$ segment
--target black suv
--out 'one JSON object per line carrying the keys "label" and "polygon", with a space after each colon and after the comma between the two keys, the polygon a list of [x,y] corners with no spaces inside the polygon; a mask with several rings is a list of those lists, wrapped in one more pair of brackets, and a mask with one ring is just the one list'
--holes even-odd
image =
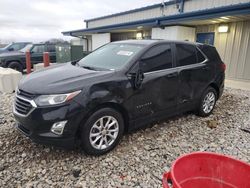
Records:
{"label": "black suv", "polygon": [[33,73],[21,81],[16,92],[14,107],[14,115],[17,122],[17,128],[24,134],[39,143],[68,147],[80,142],[84,151],[89,154],[96,155],[103,154],[113,149],[118,143],[124,133],[141,127],[151,122],[155,122],[174,115],[188,111],[195,111],[201,116],[207,116],[211,114],[217,101],[224,90],[225,65],[221,60],[215,48],[208,45],[186,42],[150,40],[131,40],[111,43],[100,48],[79,61],[60,65]]}
{"label": "black suv", "polygon": [[45,43],[40,43],[36,44],[28,44],[27,46],[20,50],[15,52],[11,52],[0,54],[0,65],[1,67],[10,68],[23,72],[24,69],[26,69],[26,57],[25,53],[26,51],[30,51],[31,55],[31,62],[33,66],[33,64],[42,63],[43,61],[43,53],[45,52],[49,52],[50,60],[53,63],[57,62],[56,61],[56,55],[55,48],[55,44]]}

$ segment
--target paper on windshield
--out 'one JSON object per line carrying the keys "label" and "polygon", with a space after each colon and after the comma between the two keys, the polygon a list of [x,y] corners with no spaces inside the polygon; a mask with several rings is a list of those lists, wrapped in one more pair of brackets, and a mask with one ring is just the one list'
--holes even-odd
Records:
{"label": "paper on windshield", "polygon": [[118,50],[117,55],[130,56],[134,53],[130,51],[126,51],[122,50],[120,51],[119,52]]}

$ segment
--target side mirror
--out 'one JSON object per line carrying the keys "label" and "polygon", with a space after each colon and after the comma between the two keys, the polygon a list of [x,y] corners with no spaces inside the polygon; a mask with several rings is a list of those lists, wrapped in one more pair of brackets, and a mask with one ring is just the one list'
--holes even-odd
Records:
{"label": "side mirror", "polygon": [[132,82],[132,84],[134,88],[135,89],[139,89],[141,86],[144,78],[144,74],[142,70],[139,67],[139,63],[136,63],[138,64],[134,67],[132,69],[130,73],[128,73],[128,75]]}
{"label": "side mirror", "polygon": [[14,51],[14,48],[9,48],[8,51]]}

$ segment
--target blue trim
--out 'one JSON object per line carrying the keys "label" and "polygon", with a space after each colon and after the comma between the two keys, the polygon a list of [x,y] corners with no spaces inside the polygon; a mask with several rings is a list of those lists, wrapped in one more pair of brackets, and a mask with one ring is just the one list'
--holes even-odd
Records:
{"label": "blue trim", "polygon": [[250,14],[250,3],[245,3],[243,4],[233,5],[216,8],[197,11],[168,16],[161,17],[148,19],[125,23],[111,25],[93,28],[83,29],[71,31],[61,32],[65,35],[72,35],[72,33],[82,32],[86,33],[97,32],[108,32],[112,30],[130,28],[140,26],[152,26],[152,27],[165,25],[169,25],[178,24],[184,21],[207,19],[219,17],[224,16],[237,15],[246,14]]}
{"label": "blue trim", "polygon": [[[85,22],[94,21],[107,18],[111,18],[111,17],[124,15],[126,14],[138,12],[148,10],[155,8],[162,7],[163,5],[162,3],[158,3],[158,4],[151,5],[144,7],[134,9],[122,12],[109,15],[104,16],[91,19],[88,19],[84,20]],[[164,6],[166,6],[178,3],[179,2],[183,0],[170,0],[172,1],[164,2]]]}
{"label": "blue trim", "polygon": [[224,16],[228,16],[244,14],[250,14],[250,3],[242,3],[242,4],[226,6],[215,8],[210,9],[202,10],[191,12],[175,15],[158,18],[160,20],[160,24],[163,25],[175,24],[178,20],[178,22],[186,21],[190,21],[194,19],[199,20],[205,19],[209,19]]}

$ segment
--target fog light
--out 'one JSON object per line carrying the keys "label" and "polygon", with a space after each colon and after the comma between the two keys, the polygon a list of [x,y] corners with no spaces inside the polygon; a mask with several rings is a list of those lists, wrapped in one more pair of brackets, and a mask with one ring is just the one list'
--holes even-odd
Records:
{"label": "fog light", "polygon": [[64,128],[67,122],[68,121],[60,121],[62,122],[57,122],[53,124],[51,128],[51,132],[55,133],[53,134],[62,135],[63,134]]}

